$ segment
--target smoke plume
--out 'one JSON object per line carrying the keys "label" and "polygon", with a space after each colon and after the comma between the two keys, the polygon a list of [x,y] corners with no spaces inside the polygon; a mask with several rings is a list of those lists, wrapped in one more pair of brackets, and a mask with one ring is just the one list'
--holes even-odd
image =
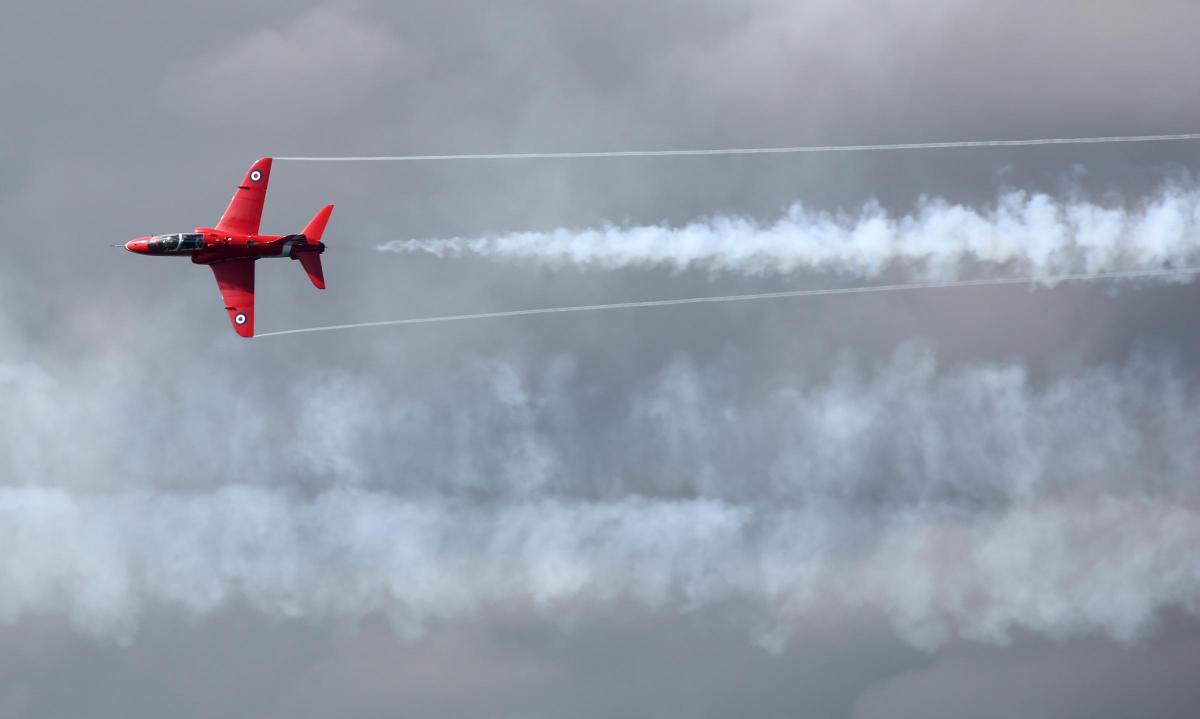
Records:
{"label": "smoke plume", "polygon": [[[784,642],[816,614],[861,608],[884,613],[911,642],[928,647],[955,636],[1003,642],[1017,627],[1055,636],[1097,632],[1123,640],[1140,636],[1165,606],[1200,612],[1199,518],[1194,480],[1200,413],[1197,391],[1167,362],[1142,358],[1038,385],[1017,365],[940,367],[930,351],[911,345],[876,370],[847,368],[822,381],[781,374],[765,384],[766,397],[731,384],[725,369],[679,360],[632,394],[610,418],[576,427],[584,414],[565,359],[531,382],[503,363],[457,377],[453,417],[413,397],[400,409],[352,378],[300,377],[311,392],[283,402],[279,417],[243,406],[239,440],[258,448],[250,471],[268,478],[189,488],[157,484],[127,464],[126,489],[70,481],[70,475],[109,458],[87,440],[95,418],[85,412],[3,434],[23,452],[3,452],[5,476],[19,479],[0,489],[0,620],[11,622],[31,613],[62,612],[89,635],[129,638],[146,610],[163,608],[199,617],[237,601],[271,616],[338,622],[383,613],[403,632],[499,606],[524,606],[556,619],[592,602],[633,601],[660,611],[722,610],[769,646]],[[6,367],[0,381],[27,388],[26,405],[67,406],[78,391],[69,378],[27,364]],[[173,417],[193,437],[220,436],[226,415],[204,405],[184,404]],[[147,465],[205,464],[183,444],[166,442]],[[110,386],[114,396],[131,391],[138,378],[117,374],[88,381]],[[78,437],[68,465],[56,458],[61,437]],[[302,491],[290,478],[307,473],[331,477]],[[238,382],[228,377],[207,393],[219,399]],[[69,479],[50,487],[29,472]],[[460,445],[473,447],[469,464],[456,459]],[[295,437],[274,453],[273,436]],[[240,476],[232,463],[221,475]]]}
{"label": "smoke plume", "polygon": [[1040,276],[1191,265],[1200,259],[1200,189],[1168,184],[1134,207],[1106,206],[1082,199],[1059,200],[1047,195],[1014,191],[1000,196],[991,208],[980,210],[930,198],[906,216],[889,216],[876,204],[865,205],[857,214],[814,211],[795,203],[772,225],[734,216],[719,216],[678,227],[658,225],[524,232],[475,238],[397,240],[379,246],[384,251],[432,254],[443,258],[468,256],[607,269],[653,266],[758,275],[797,272],[828,272],[870,279],[894,268],[921,279],[946,280],[960,277],[974,264],[1002,265],[1022,274]]}
{"label": "smoke plume", "polygon": [[63,611],[86,633],[120,638],[132,635],[140,612],[157,606],[202,616],[237,598],[269,616],[352,621],[375,611],[390,617],[400,631],[417,632],[432,620],[462,618],[491,606],[517,605],[568,615],[573,604],[628,599],[655,610],[682,611],[735,606],[764,641],[783,642],[807,616],[861,606],[888,614],[901,634],[918,645],[930,646],[955,635],[1002,642],[1018,627],[1059,637],[1100,631],[1119,639],[1132,639],[1151,625],[1158,609],[1172,604],[1196,612],[1200,572],[1194,549],[1200,538],[1200,516],[1191,508],[1153,499],[1073,499],[1020,505],[986,516],[960,515],[935,506],[886,515],[816,504],[785,507],[706,500],[627,499],[610,502],[547,499],[492,507],[336,489],[307,499],[265,488],[231,486],[207,493],[84,495],[34,488],[0,490],[0,522],[10,540],[0,563],[0,619],[12,621],[29,612]]}

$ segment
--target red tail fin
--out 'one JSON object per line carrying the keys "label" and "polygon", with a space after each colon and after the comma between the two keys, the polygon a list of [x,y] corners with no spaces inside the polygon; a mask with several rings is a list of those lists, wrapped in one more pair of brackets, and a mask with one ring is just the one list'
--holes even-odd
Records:
{"label": "red tail fin", "polygon": [[327,205],[320,210],[307,225],[302,233],[307,239],[309,243],[316,243],[320,242],[327,223],[334,208],[334,205]]}
{"label": "red tail fin", "polygon": [[313,251],[297,252],[297,259],[299,259],[313,285],[319,289],[325,289],[325,284],[321,262],[319,253]]}
{"label": "red tail fin", "polygon": [[326,289],[320,257],[320,253],[325,248],[320,243],[325,228],[333,209],[333,205],[327,205],[320,210],[307,225],[302,233],[310,246],[315,244],[320,247],[316,250],[307,250],[295,253],[301,263],[313,285],[319,289]]}

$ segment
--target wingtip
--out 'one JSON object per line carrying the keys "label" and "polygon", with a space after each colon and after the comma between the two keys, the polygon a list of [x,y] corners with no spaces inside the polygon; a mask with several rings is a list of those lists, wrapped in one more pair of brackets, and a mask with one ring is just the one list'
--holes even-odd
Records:
{"label": "wingtip", "polygon": [[247,173],[251,173],[257,170],[265,176],[270,174],[273,160],[271,156],[264,156],[256,160],[250,167]]}

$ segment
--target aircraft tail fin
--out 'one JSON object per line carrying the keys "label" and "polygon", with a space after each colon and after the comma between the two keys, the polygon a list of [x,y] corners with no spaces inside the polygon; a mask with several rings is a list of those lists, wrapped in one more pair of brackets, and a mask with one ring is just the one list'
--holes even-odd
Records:
{"label": "aircraft tail fin", "polygon": [[305,228],[302,233],[307,239],[309,243],[319,243],[334,207],[333,205],[327,205],[320,210],[312,219]]}
{"label": "aircraft tail fin", "polygon": [[334,206],[328,205],[319,210],[302,232],[308,244],[316,244],[318,249],[298,252],[296,257],[301,263],[313,285],[319,289],[326,288],[320,256],[324,249],[321,239]]}
{"label": "aircraft tail fin", "polygon": [[325,289],[325,281],[323,275],[323,270],[319,253],[315,252],[303,252],[297,254],[297,259],[299,259],[309,278],[313,285],[319,289]]}

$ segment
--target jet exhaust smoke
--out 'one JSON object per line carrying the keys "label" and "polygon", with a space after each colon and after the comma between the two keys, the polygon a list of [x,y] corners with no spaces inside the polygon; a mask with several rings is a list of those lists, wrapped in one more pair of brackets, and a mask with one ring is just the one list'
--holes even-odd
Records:
{"label": "jet exhaust smoke", "polygon": [[661,267],[752,275],[825,272],[872,280],[893,269],[919,280],[942,281],[961,279],[981,263],[1011,268],[1012,272],[1037,277],[1196,265],[1200,258],[1200,190],[1171,185],[1134,208],[1105,207],[1085,200],[1057,200],[1047,195],[1013,192],[1002,195],[990,209],[980,210],[937,200],[924,201],[913,213],[891,217],[875,204],[868,204],[857,214],[818,212],[796,203],[774,224],[726,215],[677,227],[653,225],[511,233],[492,237],[396,240],[379,246],[382,251],[431,254],[440,257],[476,257],[598,269]]}
{"label": "jet exhaust smoke", "polygon": [[[889,615],[903,637],[927,647],[956,636],[1002,642],[1017,628],[1057,636],[1101,633],[1121,640],[1139,637],[1165,606],[1200,613],[1200,523],[1194,479],[1200,411],[1196,388],[1168,363],[1144,358],[1090,370],[1038,386],[1016,365],[972,365],[940,371],[930,352],[910,346],[875,371],[842,370],[823,382],[780,374],[762,397],[730,386],[726,370],[680,360],[630,395],[626,409],[592,428],[596,447],[581,445],[572,421],[583,414],[567,369],[552,370],[557,380],[525,386],[506,365],[453,378],[460,400],[407,398],[396,408],[365,378],[330,379],[324,371],[296,378],[307,390],[276,410],[249,403],[241,407],[240,440],[256,448],[254,470],[266,483],[171,489],[153,484],[162,466],[211,464],[207,444],[149,443],[132,457],[119,486],[9,484],[0,488],[0,622],[44,612],[65,613],[83,633],[128,640],[145,611],[162,608],[199,617],[237,601],[271,616],[340,621],[382,613],[404,632],[500,606],[523,606],[554,619],[594,602],[634,601],[657,610],[726,612],[769,647],[785,642],[816,614],[861,608]],[[3,477],[69,477],[105,459],[116,439],[84,408],[2,434],[18,451],[0,452]],[[72,381],[29,365],[0,366],[0,383],[22,405],[68,407],[80,393]],[[235,376],[171,411],[194,438],[226,434],[225,394],[243,387]],[[80,379],[103,394],[138,405],[139,375],[114,374]],[[441,443],[452,433],[474,448],[473,464],[455,464]],[[328,484],[295,492],[293,474],[332,471]],[[390,474],[396,447],[415,448],[402,477]],[[600,477],[589,472],[581,452],[609,458]],[[211,472],[237,477],[237,456]],[[71,453],[60,452],[63,433],[78,439]]]}
{"label": "jet exhaust smoke", "polygon": [[1099,632],[1130,640],[1149,627],[1161,607],[1175,604],[1196,612],[1200,573],[1194,550],[1200,540],[1200,517],[1193,508],[1144,498],[1072,500],[1017,505],[993,514],[966,516],[935,507],[885,513],[816,504],[785,507],[706,500],[625,499],[607,502],[546,499],[489,507],[352,490],[331,490],[307,499],[260,487],[229,486],[207,493],[82,495],[36,488],[0,489],[0,526],[14,539],[0,560],[0,619],[11,622],[27,612],[64,611],[83,632],[128,639],[142,611],[165,607],[192,615],[205,615],[236,599],[270,616],[353,621],[373,612],[389,616],[401,632],[417,633],[430,621],[463,617],[492,605],[516,603],[553,614],[571,611],[571,604],[629,599],[656,610],[690,611],[734,604],[752,613],[755,632],[767,643],[783,643],[808,614],[857,607],[886,612],[904,638],[928,647],[954,636],[1002,642],[1018,627],[1058,636]]}

